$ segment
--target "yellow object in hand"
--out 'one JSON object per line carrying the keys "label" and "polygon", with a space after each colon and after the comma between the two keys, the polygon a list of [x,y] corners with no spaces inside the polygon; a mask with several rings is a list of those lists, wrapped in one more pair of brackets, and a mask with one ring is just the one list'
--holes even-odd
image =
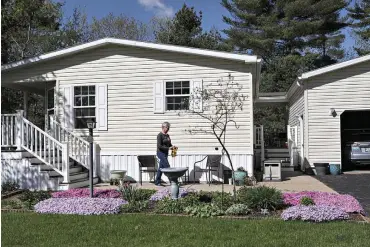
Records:
{"label": "yellow object in hand", "polygon": [[174,157],[178,154],[177,153],[178,147],[173,147],[171,152],[171,156]]}

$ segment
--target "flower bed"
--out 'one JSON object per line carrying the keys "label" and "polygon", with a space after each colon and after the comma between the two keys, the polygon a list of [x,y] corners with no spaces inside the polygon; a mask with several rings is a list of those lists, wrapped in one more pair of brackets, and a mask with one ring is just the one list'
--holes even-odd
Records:
{"label": "flower bed", "polygon": [[301,205],[297,205],[289,208],[283,211],[281,218],[285,220],[300,220],[307,221],[320,222],[338,220],[344,220],[349,219],[349,214],[340,208],[334,206],[322,205],[305,206]]}
{"label": "flower bed", "polygon": [[[75,189],[71,189],[64,191],[56,192],[52,193],[52,197],[55,198],[79,198],[90,197],[90,189],[88,188],[77,188]],[[114,189],[95,189],[94,192],[94,198],[119,198],[121,197],[121,193]]]}
{"label": "flower bed", "polygon": [[114,198],[51,198],[40,202],[34,206],[35,211],[39,213],[58,214],[66,214],[89,215],[115,214],[120,213],[120,207],[127,202],[122,199]]}
{"label": "flower bed", "polygon": [[345,194],[339,194],[324,192],[317,192],[303,191],[305,192],[287,193],[283,193],[284,203],[287,205],[295,206],[300,204],[301,197],[307,197],[312,198],[317,206],[333,206],[343,210],[348,213],[360,213],[365,215],[365,211],[357,200],[353,196]]}
{"label": "flower bed", "polygon": [[[170,188],[166,188],[159,190],[151,196],[149,200],[152,201],[158,201],[171,196]],[[189,192],[188,190],[181,188],[179,190],[179,197],[181,198],[186,196]]]}

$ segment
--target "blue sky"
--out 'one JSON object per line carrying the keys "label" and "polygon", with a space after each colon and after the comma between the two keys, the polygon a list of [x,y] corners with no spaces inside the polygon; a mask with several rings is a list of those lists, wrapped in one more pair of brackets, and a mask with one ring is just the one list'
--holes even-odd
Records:
{"label": "blue sky", "polygon": [[[147,23],[155,16],[173,16],[182,6],[184,2],[189,6],[194,6],[196,11],[203,11],[203,18],[202,25],[205,30],[208,30],[213,27],[217,28],[219,30],[226,29],[228,26],[223,22],[222,17],[224,15],[228,15],[228,11],[220,4],[221,0],[65,0],[64,12],[69,17],[72,13],[74,8],[77,7],[84,9],[90,21],[92,17],[100,18],[105,16],[111,12],[116,15],[123,14],[127,16],[132,17],[141,21]],[[354,42],[347,31],[343,31],[346,35],[346,39],[343,46],[348,49],[353,46]]]}

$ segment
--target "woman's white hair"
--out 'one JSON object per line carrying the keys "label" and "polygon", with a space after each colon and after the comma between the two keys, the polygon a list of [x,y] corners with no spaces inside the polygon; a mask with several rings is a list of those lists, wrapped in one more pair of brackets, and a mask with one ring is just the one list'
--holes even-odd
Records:
{"label": "woman's white hair", "polygon": [[165,127],[170,128],[170,123],[168,122],[163,122],[162,124],[162,128]]}

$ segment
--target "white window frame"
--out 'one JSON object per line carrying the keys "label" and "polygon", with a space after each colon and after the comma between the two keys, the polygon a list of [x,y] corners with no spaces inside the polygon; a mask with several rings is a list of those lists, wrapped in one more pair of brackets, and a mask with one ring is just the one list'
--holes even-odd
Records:
{"label": "white window frame", "polygon": [[[85,117],[78,117],[76,113],[75,114],[75,109],[94,108],[95,114],[95,116],[88,116],[89,117],[94,117],[96,122],[97,120],[97,99],[98,101],[97,94],[97,86],[94,84],[85,84],[81,85],[73,85],[72,88],[72,96],[73,94],[72,101],[73,121],[73,129],[76,130],[86,130],[89,128],[76,128],[76,123],[77,123],[76,119],[79,118],[87,118]],[[93,95],[95,98],[94,102],[95,104],[94,105],[82,106],[75,106],[75,98],[79,96],[77,95],[75,95],[75,88],[77,87],[81,87],[81,97],[83,96],[87,96],[88,98],[88,105],[89,103],[90,92],[89,91],[87,95],[83,95],[82,92],[82,87],[94,87],[95,89],[95,94]]]}
{"label": "white window frame", "polygon": [[[164,97],[165,111],[167,112],[184,111],[189,110],[189,104],[187,109],[173,110],[168,110],[168,103],[167,101],[169,97],[173,98],[174,97],[188,97],[190,100],[191,90],[191,85],[192,81],[188,79],[187,80],[185,79],[181,80],[178,79],[174,80],[165,80],[164,83]],[[188,86],[189,92],[189,94],[172,94],[168,95],[167,92],[167,82],[174,82],[172,83],[179,82],[188,82],[189,84],[189,88]],[[182,88],[183,90],[182,84],[180,88],[182,92]],[[174,86],[173,88],[175,88]]]}

